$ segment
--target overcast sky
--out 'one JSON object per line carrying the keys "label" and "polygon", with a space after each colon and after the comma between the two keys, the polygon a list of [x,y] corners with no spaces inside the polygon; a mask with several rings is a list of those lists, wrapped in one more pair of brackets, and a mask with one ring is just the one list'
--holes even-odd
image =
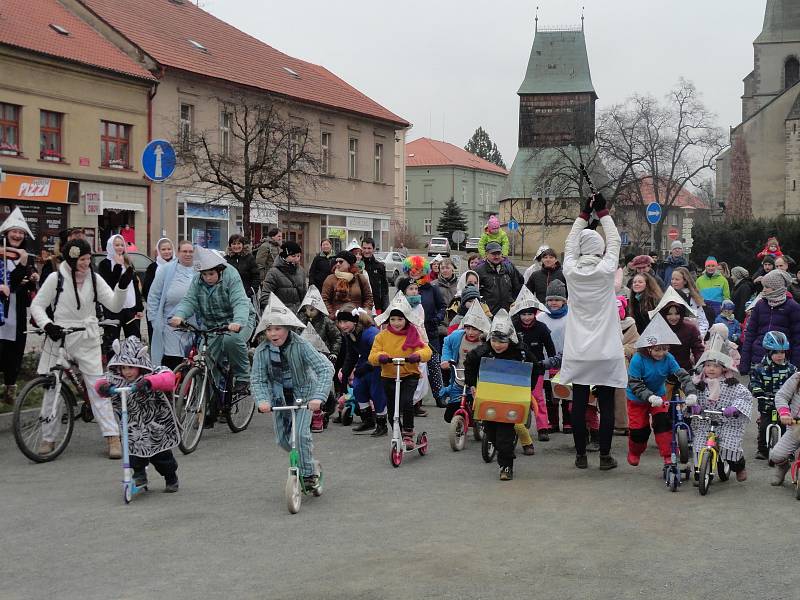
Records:
{"label": "overcast sky", "polygon": [[663,96],[682,75],[694,82],[724,128],[740,122],[742,80],[753,68],[752,42],[761,30],[766,0],[493,0],[407,0],[400,2],[365,0],[200,0],[200,5],[218,17],[290,55],[324,66],[364,93],[413,124],[409,139],[428,136],[462,146],[480,124],[498,145],[509,167],[516,153],[518,108],[517,90],[523,78],[533,38],[535,9],[538,4],[540,27],[580,25],[581,6],[585,6],[585,29],[593,84],[599,96],[598,109],[621,101],[635,92]]}

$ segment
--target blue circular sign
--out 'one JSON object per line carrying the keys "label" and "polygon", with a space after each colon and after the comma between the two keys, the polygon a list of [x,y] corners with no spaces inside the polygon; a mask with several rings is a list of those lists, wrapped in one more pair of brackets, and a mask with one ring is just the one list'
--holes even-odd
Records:
{"label": "blue circular sign", "polygon": [[662,215],[662,209],[660,205],[656,202],[652,202],[647,205],[646,210],[646,218],[649,224],[653,225],[657,224],[660,220]]}
{"label": "blue circular sign", "polygon": [[517,221],[514,218],[510,219],[507,226],[510,231],[515,231],[519,229],[519,225]]}
{"label": "blue circular sign", "polygon": [[142,152],[141,162],[143,171],[146,177],[153,181],[163,181],[169,178],[174,172],[176,165],[176,154],[173,146],[168,141],[161,139],[157,139],[149,142]]}

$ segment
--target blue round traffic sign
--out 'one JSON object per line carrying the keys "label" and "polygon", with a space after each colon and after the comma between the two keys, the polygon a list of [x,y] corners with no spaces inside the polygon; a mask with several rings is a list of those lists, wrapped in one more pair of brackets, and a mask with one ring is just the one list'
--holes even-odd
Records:
{"label": "blue round traffic sign", "polygon": [[161,139],[157,139],[149,142],[142,152],[141,162],[143,171],[146,177],[154,181],[163,181],[169,178],[174,172],[176,165],[176,154],[173,146],[168,141]]}
{"label": "blue round traffic sign", "polygon": [[519,225],[517,221],[515,219],[511,218],[508,223],[508,229],[511,231],[515,231],[519,229]]}
{"label": "blue round traffic sign", "polygon": [[660,220],[662,215],[662,209],[660,205],[656,202],[652,202],[647,205],[646,210],[646,218],[649,224],[653,225],[657,224]]}

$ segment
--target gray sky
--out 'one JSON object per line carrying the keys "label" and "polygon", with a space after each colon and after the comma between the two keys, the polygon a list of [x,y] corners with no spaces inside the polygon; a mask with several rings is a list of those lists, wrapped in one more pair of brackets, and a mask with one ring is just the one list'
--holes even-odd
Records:
{"label": "gray sky", "polygon": [[524,75],[534,33],[535,6],[539,5],[539,23],[542,27],[579,25],[581,6],[585,6],[585,29],[592,77],[600,110],[635,93],[665,94],[681,75],[695,82],[709,108],[718,114],[721,127],[740,122],[742,79],[753,67],[752,41],[760,33],[766,0],[513,0],[408,0],[401,2],[354,0],[297,0],[293,2],[254,0],[200,0],[200,5],[222,19],[290,55],[324,66],[412,124],[409,140],[426,135],[462,146],[480,124],[498,145],[509,167],[516,153],[518,106],[517,90]]}

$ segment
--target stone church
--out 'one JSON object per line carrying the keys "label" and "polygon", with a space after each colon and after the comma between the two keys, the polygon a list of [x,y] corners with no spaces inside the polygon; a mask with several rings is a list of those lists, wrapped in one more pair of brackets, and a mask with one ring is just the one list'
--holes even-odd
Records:
{"label": "stone church", "polygon": [[800,216],[800,102],[800,3],[796,0],[767,0],[762,31],[754,41],[754,69],[744,79],[744,92],[742,96],[742,123],[730,130],[731,146],[717,159],[716,196],[718,201],[725,204],[725,210],[735,210],[734,200],[749,183],[749,195],[752,199],[752,212],[754,217]]}

